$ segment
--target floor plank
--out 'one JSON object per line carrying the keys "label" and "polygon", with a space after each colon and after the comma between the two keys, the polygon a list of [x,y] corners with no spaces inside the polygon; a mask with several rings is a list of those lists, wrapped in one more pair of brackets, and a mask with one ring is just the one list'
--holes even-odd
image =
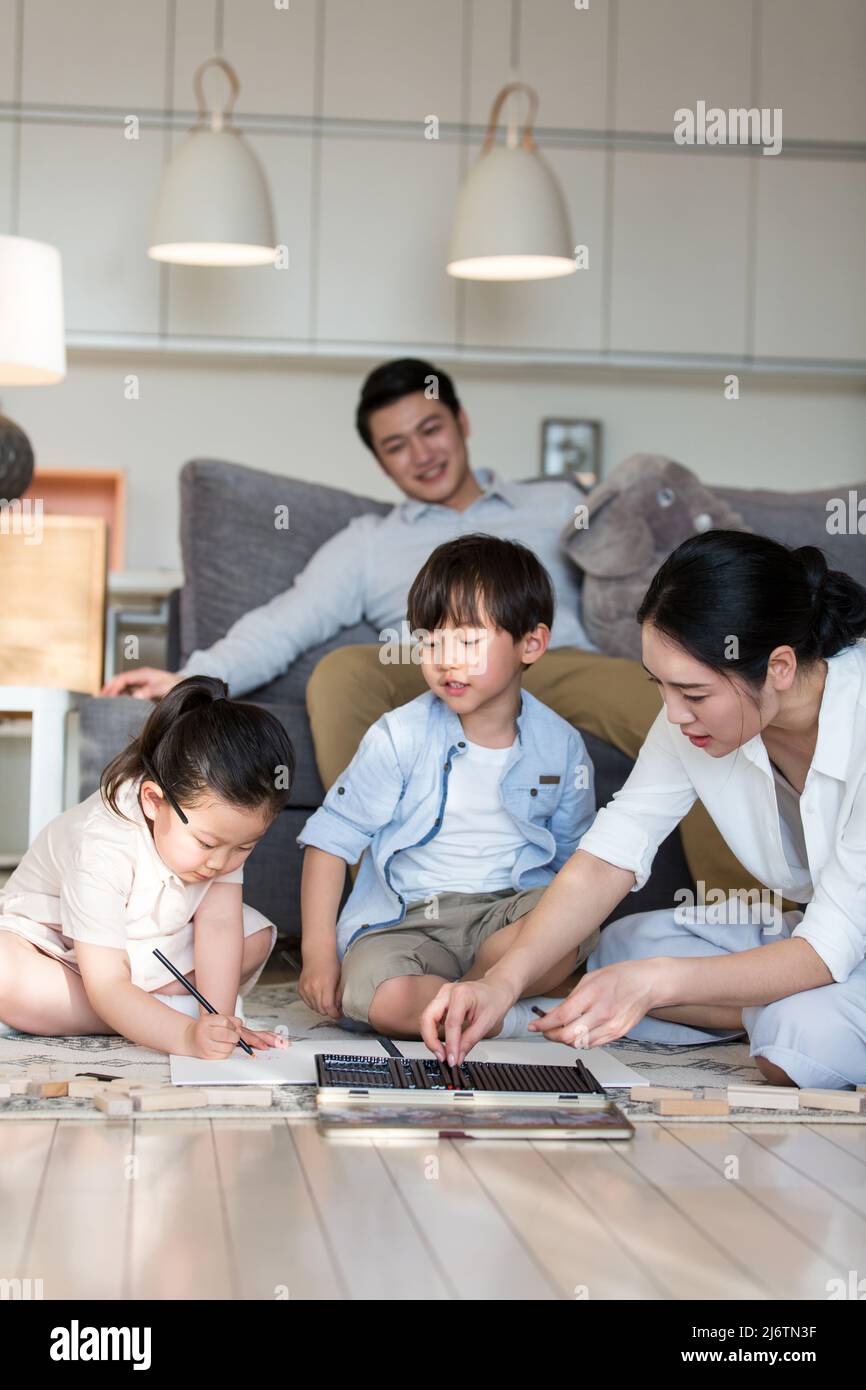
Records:
{"label": "floor plank", "polygon": [[[832,1142],[813,1125],[790,1125],[770,1123],[752,1126],[751,1131],[756,1141],[824,1190],[830,1193],[851,1211],[859,1215],[866,1215],[866,1184],[864,1178],[862,1161],[843,1147],[841,1142]],[[844,1126],[835,1126],[839,1131]]]}
{"label": "floor plank", "polygon": [[213,1120],[217,1162],[235,1265],[234,1280],[238,1297],[245,1299],[332,1300],[346,1296],[319,1215],[309,1189],[291,1128],[284,1118],[239,1121]]}
{"label": "floor plank", "polygon": [[644,1124],[639,1126],[625,1159],[652,1180],[691,1221],[774,1299],[825,1297],[824,1284],[837,1273],[830,1263],[767,1211],[742,1187],[708,1164],[688,1146],[688,1136],[681,1134],[694,1126],[670,1124]]}
{"label": "floor plank", "polygon": [[[528,1251],[549,1276],[560,1298],[577,1299],[656,1299],[665,1295],[661,1285],[637,1266],[626,1246],[611,1232],[587,1202],[578,1196],[542,1157],[538,1146],[516,1141],[466,1143],[458,1151],[483,1188]],[[479,1287],[483,1287],[484,1269],[480,1270]]]}
{"label": "floor plank", "polygon": [[43,1287],[45,1299],[117,1299],[122,1297],[133,1185],[133,1123],[119,1120],[100,1125],[85,1120],[60,1123],[47,1163],[45,1177],[26,1253],[27,1267],[44,1272]]}
{"label": "floor plank", "polygon": [[47,1122],[9,1120],[0,1123],[0,1269],[7,1278],[41,1277],[27,1266],[27,1248],[52,1147],[57,1136],[57,1125]]}
{"label": "floor plank", "polygon": [[732,1158],[737,1161],[736,1176],[731,1180],[741,1185],[766,1210],[819,1254],[838,1267],[866,1267],[866,1218],[855,1214],[831,1192],[816,1185],[773,1150],[759,1143],[756,1137],[757,1126],[726,1126],[724,1135],[716,1133],[720,1126],[695,1124],[677,1129],[679,1139],[713,1168],[724,1173]]}
{"label": "floor plank", "polygon": [[138,1170],[134,1180],[129,1249],[129,1263],[124,1296],[136,1299],[229,1299],[237,1296],[232,1277],[232,1259],[224,1214],[211,1121],[173,1120],[136,1120],[134,1150]]}
{"label": "floor plank", "polygon": [[459,1298],[470,1300],[478,1298],[535,1300],[557,1298],[556,1287],[514,1231],[503,1213],[491,1202],[471,1168],[463,1160],[457,1140],[433,1145],[426,1140],[412,1143],[379,1141],[377,1148],[403,1198],[449,1276]]}
{"label": "floor plank", "polygon": [[342,1143],[323,1139],[314,1123],[293,1124],[292,1131],[309,1188],[336,1257],[342,1283],[350,1299],[447,1299],[456,1296],[456,1288],[433,1250],[426,1232],[403,1199],[397,1185],[373,1142],[363,1139]]}
{"label": "floor plank", "polygon": [[720,1299],[765,1298],[765,1293],[742,1266],[734,1260],[676,1207],[669,1195],[637,1167],[626,1161],[630,1146],[612,1143],[603,1145],[573,1145],[554,1143],[537,1146],[540,1154],[583,1202],[588,1204],[611,1231],[615,1233],[636,1262],[669,1298]]}

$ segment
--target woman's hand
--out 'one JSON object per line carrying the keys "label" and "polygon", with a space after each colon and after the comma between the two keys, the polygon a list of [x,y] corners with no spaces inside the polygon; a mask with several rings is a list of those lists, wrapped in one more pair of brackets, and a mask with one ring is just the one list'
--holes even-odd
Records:
{"label": "woman's hand", "polygon": [[662,957],[621,962],[588,973],[562,1003],[528,1026],[531,1031],[540,1033],[549,1040],[567,1043],[581,1049],[603,1046],[627,1034],[649,1011],[660,1003],[658,984]]}
{"label": "woman's hand", "polygon": [[342,1018],[341,1000],[342,994],[340,986],[341,976],[341,966],[336,952],[321,955],[315,955],[309,958],[305,954],[303,967],[299,982],[299,994],[304,1003],[315,1012],[336,1019]]}
{"label": "woman's hand", "polygon": [[[509,991],[483,980],[444,984],[421,1015],[420,1028],[422,1039],[440,1062],[447,1058],[450,1066],[461,1065],[466,1055],[481,1038],[485,1037],[501,1022],[513,1001]],[[444,1023],[445,1043],[443,1047],[438,1035],[439,1025]]]}

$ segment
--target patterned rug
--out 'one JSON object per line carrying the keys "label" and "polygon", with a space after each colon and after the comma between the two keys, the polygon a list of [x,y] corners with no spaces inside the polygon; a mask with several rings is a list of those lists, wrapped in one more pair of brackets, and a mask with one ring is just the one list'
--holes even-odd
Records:
{"label": "patterned rug", "polygon": [[[0,1069],[26,1073],[30,1067],[46,1068],[53,1079],[66,1080],[85,1070],[161,1083],[170,1081],[169,1058],[116,1036],[48,1037],[11,1033],[0,1037]],[[625,1039],[605,1050],[633,1068],[653,1084],[692,1090],[701,1086],[720,1087],[732,1082],[758,1083],[762,1079],[745,1042],[685,1045],[642,1043]],[[245,1001],[248,1026],[284,1031],[290,1039],[319,1039],[324,1044],[338,1042],[350,1052],[353,1035],[309,1010],[299,998],[296,982],[258,985]],[[272,1111],[214,1107],[187,1112],[166,1112],[166,1117],[188,1120],[194,1118],[266,1119],[270,1116],[309,1118],[316,1114],[314,1086],[274,1086]],[[0,1102],[0,1119],[64,1119],[104,1121],[106,1117],[86,1099],[60,1098],[49,1100],[16,1096]],[[825,1111],[779,1112],[739,1109],[729,1117],[677,1117],[676,1124],[738,1121],[784,1123],[866,1123],[866,1117]],[[617,1102],[634,1122],[666,1120],[651,1113],[648,1107],[625,1098]]]}

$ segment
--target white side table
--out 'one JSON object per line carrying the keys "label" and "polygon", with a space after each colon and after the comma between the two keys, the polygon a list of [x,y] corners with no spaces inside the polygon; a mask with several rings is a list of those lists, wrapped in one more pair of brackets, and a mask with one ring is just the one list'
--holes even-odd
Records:
{"label": "white side table", "polygon": [[91,696],[84,693],[49,688],[0,685],[0,713],[30,713],[32,722],[28,843],[32,842],[41,829],[64,810],[68,740],[68,715]]}

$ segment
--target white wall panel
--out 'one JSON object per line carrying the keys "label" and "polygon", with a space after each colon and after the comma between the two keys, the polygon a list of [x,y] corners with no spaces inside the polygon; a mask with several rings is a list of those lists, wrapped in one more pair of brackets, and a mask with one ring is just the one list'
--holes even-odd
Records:
{"label": "white wall panel", "polygon": [[751,66],[752,0],[661,0],[619,0],[617,27],[616,129],[674,134],[674,112],[683,106],[694,110],[697,100],[725,108],[751,105]]}
{"label": "white wall panel", "polygon": [[458,185],[458,147],[442,141],[427,141],[420,134],[416,140],[328,138],[322,145],[318,336],[327,340],[453,342],[455,337],[455,282],[445,271],[452,213]]}
{"label": "white wall panel", "polygon": [[361,0],[327,0],[326,9],[323,115],[331,117],[422,121],[431,114],[446,122],[461,120],[462,0]]}
{"label": "white wall panel", "polygon": [[22,130],[21,173],[21,234],[50,242],[60,248],[63,260],[67,329],[154,333],[158,327],[158,267],[146,254],[151,219],[157,193],[162,161],[162,133],[142,128],[139,141],[126,141],[121,128],[25,124]]}
{"label": "white wall panel", "polygon": [[143,108],[162,108],[165,98],[167,0],[110,0],[25,0],[22,83],[22,100],[31,103],[118,107],[133,114]]}
{"label": "white wall panel", "polygon": [[866,3],[862,0],[828,0],[819,4],[812,0],[762,0],[760,106],[782,107],[784,135],[794,138],[846,141],[866,141]]}
{"label": "white wall panel", "polygon": [[755,352],[760,355],[866,360],[866,167],[863,163],[796,160],[784,157],[761,158],[758,185]]}
{"label": "white wall panel", "polygon": [[749,155],[720,152],[710,156],[676,150],[671,152],[618,153],[615,158],[612,269],[611,348],[622,351],[741,354],[745,347],[746,244]]}

